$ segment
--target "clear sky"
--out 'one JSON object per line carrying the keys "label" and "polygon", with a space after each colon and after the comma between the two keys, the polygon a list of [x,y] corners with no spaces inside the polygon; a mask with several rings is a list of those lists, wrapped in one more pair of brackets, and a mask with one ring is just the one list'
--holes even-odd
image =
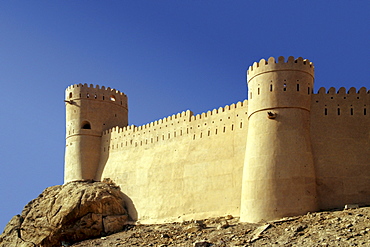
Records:
{"label": "clear sky", "polygon": [[64,91],[67,86],[77,83],[90,83],[117,89],[129,96],[129,124],[140,125],[189,109],[196,114],[243,100],[247,94],[245,71],[255,61],[272,56],[301,56],[314,62],[316,71],[315,92],[321,87],[369,87],[370,81],[370,0],[348,1],[270,1],[168,0],[102,1],[70,0],[19,1],[1,0],[0,5],[0,125],[1,133],[0,166],[0,231],[13,216],[19,214],[24,206],[47,187],[63,183],[63,174],[65,135]]}

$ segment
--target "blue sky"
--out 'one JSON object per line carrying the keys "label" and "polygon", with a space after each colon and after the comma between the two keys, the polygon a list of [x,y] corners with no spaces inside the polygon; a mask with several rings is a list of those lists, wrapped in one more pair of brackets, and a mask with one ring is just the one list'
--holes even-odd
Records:
{"label": "blue sky", "polygon": [[0,83],[1,87],[0,122],[1,136],[0,163],[2,170],[0,174],[0,228],[4,227],[13,215],[19,214],[26,203],[36,197],[47,187],[63,183],[65,131],[64,91],[67,86],[77,83],[91,83],[115,88],[127,94],[129,99],[129,124],[141,125],[190,108],[195,114],[244,100],[247,94],[245,71],[255,61],[272,56],[301,56],[314,62],[316,74],[315,91],[322,87],[369,87],[370,45],[370,1],[237,1],[202,0],[192,1],[161,0],[109,1],[17,1],[2,0],[0,4]]}

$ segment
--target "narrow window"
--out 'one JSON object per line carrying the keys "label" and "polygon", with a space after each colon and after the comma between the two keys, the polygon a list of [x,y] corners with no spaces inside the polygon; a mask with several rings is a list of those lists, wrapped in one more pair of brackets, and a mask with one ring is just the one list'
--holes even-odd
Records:
{"label": "narrow window", "polygon": [[273,89],[273,85],[271,83],[270,85],[270,91],[274,90]]}
{"label": "narrow window", "polygon": [[193,140],[195,140],[195,133],[193,136]]}
{"label": "narrow window", "polygon": [[260,95],[260,88],[258,88],[258,95]]}
{"label": "narrow window", "polygon": [[308,87],[308,96],[310,93],[310,87]]}
{"label": "narrow window", "polygon": [[208,136],[210,136],[210,130],[208,130]]}
{"label": "narrow window", "polygon": [[116,101],[116,99],[114,95],[111,95],[110,98],[111,101]]}
{"label": "narrow window", "polygon": [[252,99],[252,92],[250,92],[250,99]]}
{"label": "narrow window", "polygon": [[95,93],[94,98],[95,99],[97,99],[97,95]]}
{"label": "narrow window", "polygon": [[69,93],[69,98],[72,98],[72,92]]}
{"label": "narrow window", "polygon": [[223,130],[224,133],[226,131],[226,127],[224,127]]}
{"label": "narrow window", "polygon": [[367,115],[366,108],[364,108],[364,115]]}
{"label": "narrow window", "polygon": [[89,122],[87,121],[83,121],[81,125],[81,128],[84,129],[91,129],[91,126]]}
{"label": "narrow window", "polygon": [[299,91],[300,87],[299,83],[298,85],[297,83],[297,91]]}
{"label": "narrow window", "polygon": [[284,91],[286,91],[286,83],[284,83],[283,90]]}
{"label": "narrow window", "polygon": [[218,132],[216,128],[215,133],[217,136],[217,132]]}
{"label": "narrow window", "polygon": [[353,115],[353,108],[350,109],[351,115]]}
{"label": "narrow window", "polygon": [[242,122],[240,122],[240,128],[242,128]]}
{"label": "narrow window", "polygon": [[234,125],[232,124],[231,129],[233,132],[234,129]]}
{"label": "narrow window", "polygon": [[327,115],[327,111],[328,112],[326,107],[324,110],[324,115]]}
{"label": "narrow window", "polygon": [[105,100],[105,96],[102,96],[102,99]]}
{"label": "narrow window", "polygon": [[340,108],[337,109],[337,114],[340,115]]}
{"label": "narrow window", "polygon": [[200,138],[202,138],[202,131],[200,134]]}
{"label": "narrow window", "polygon": [[89,93],[86,94],[87,98],[89,98]]}

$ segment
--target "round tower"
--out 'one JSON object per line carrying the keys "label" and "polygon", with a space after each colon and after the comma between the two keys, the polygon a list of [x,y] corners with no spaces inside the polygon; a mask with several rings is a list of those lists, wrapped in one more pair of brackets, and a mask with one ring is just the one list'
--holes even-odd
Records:
{"label": "round tower", "polygon": [[277,62],[272,56],[267,62],[263,59],[249,67],[247,72],[248,94],[248,135],[243,176],[240,220],[244,222],[259,222],[263,220],[273,220],[288,216],[298,215],[317,210],[315,176],[310,137],[310,117],[311,95],[313,91],[314,77],[314,68],[312,62],[301,58],[295,59],[291,57],[285,62],[284,57],[279,57]]}
{"label": "round tower", "polygon": [[119,91],[109,88],[83,84],[77,84],[68,87],[65,92],[66,112],[66,140],[65,163],[65,168],[64,183],[75,180],[95,180],[95,176],[98,168],[100,156],[102,132],[116,126],[123,127],[128,125],[128,117],[127,96]]}

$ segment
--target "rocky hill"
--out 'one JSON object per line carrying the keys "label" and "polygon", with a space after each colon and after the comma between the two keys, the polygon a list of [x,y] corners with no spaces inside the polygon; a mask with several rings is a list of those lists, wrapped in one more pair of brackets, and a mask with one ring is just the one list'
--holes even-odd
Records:
{"label": "rocky hill", "polygon": [[222,217],[214,219],[209,219],[201,221],[177,223],[157,225],[126,225],[125,231],[108,236],[73,244],[74,247],[100,246],[159,246],[163,247],[168,246],[228,246],[307,246],[370,246],[370,206],[360,208],[327,212],[309,213],[303,216],[283,219],[276,221],[257,224],[238,223],[238,219],[231,216]]}
{"label": "rocky hill", "polygon": [[66,246],[84,247],[93,246],[193,246],[199,247],[204,246],[370,246],[370,207],[363,207],[359,208],[353,205],[348,208],[334,211],[309,213],[302,216],[255,224],[239,223],[238,219],[230,215],[217,218],[177,223],[154,225],[142,225],[129,221],[124,202],[125,196],[115,184],[108,180],[104,182],[71,182],[64,185],[49,187],[37,198],[27,204],[21,214],[13,217],[0,237],[0,247],[29,247],[39,246],[43,247]]}
{"label": "rocky hill", "polygon": [[6,226],[2,235],[0,235],[0,247],[23,247],[40,246],[45,247],[62,246],[66,246],[79,241],[87,239],[107,235],[122,230],[128,218],[124,205],[124,196],[120,189],[112,183],[108,181],[106,182],[71,182],[64,185],[59,185],[47,188],[40,195],[25,206],[21,214],[14,216]]}

